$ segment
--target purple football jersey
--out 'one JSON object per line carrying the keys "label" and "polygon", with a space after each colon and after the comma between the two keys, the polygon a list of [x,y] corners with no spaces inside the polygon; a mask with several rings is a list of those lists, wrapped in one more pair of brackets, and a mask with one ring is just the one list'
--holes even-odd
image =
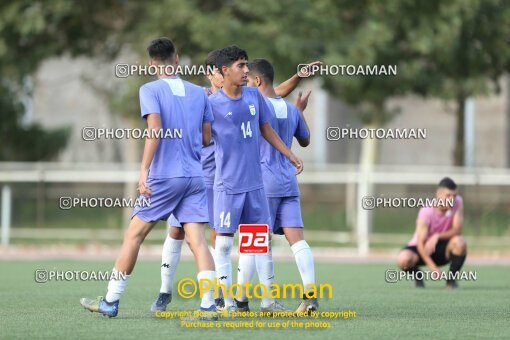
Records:
{"label": "purple football jersey", "polygon": [[162,131],[162,137],[150,167],[149,178],[199,177],[203,175],[201,162],[202,140],[202,123],[214,121],[208,99],[202,88],[177,77],[171,77],[149,82],[141,87],[139,93],[140,98],[141,114],[144,118],[150,114],[157,114],[161,115]]}
{"label": "purple football jersey", "polygon": [[230,194],[242,193],[263,188],[262,174],[260,163],[260,133],[259,126],[269,122],[272,116],[270,109],[262,96],[256,88],[242,87],[242,96],[236,99],[230,98],[220,89],[209,97],[214,119],[212,127],[215,144],[215,157],[216,169],[214,185],[214,191],[225,191]]}

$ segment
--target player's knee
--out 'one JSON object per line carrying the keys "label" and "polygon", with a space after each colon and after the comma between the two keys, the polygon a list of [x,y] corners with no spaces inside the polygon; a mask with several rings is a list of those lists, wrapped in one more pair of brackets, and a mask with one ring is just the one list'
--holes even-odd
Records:
{"label": "player's knee", "polygon": [[404,253],[400,253],[397,259],[397,266],[401,269],[407,269],[411,267],[412,265],[412,261],[411,257]]}
{"label": "player's knee", "polygon": [[198,234],[198,236],[192,237],[187,237],[186,240],[191,250],[194,252],[199,249],[202,248],[208,249],[207,248],[207,243],[204,237],[200,237]]}
{"label": "player's knee", "polygon": [[453,244],[453,246],[456,250],[461,251],[465,251],[466,249],[466,243],[465,239],[461,236],[459,235],[457,235],[453,237],[451,241]]}
{"label": "player's knee", "polygon": [[134,230],[136,229],[127,229],[124,235],[124,240],[131,243],[141,244],[145,238],[146,234],[140,229]]}
{"label": "player's knee", "polygon": [[305,239],[301,228],[283,228],[284,233],[285,237],[289,244],[291,246],[296,243]]}
{"label": "player's knee", "polygon": [[184,232],[183,228],[175,227],[171,227],[169,232],[169,236],[173,239],[178,240],[183,240],[185,236],[185,232]]}
{"label": "player's knee", "polygon": [[397,260],[397,265],[400,269],[404,269],[407,268],[408,265],[408,261],[405,259],[399,257]]}

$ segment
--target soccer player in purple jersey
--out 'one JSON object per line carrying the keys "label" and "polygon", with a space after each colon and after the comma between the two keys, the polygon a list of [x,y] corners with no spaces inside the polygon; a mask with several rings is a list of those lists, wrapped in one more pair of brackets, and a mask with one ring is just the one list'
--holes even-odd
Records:
{"label": "soccer player in purple jersey", "polygon": [[[403,270],[415,274],[415,282],[417,288],[424,288],[424,283],[421,276],[417,275],[420,266],[426,265],[432,272],[436,272],[439,278],[440,266],[450,263],[449,274],[446,284],[447,288],[458,288],[457,282],[452,278],[461,270],[467,254],[465,239],[461,235],[463,223],[463,201],[461,196],[457,194],[457,185],[452,179],[445,177],[439,183],[436,193],[436,198],[440,203],[435,207],[424,207],[420,209],[416,223],[416,231],[406,247],[400,251],[397,261],[398,266]],[[447,199],[453,200],[453,206],[444,205]]]}
{"label": "soccer player in purple jersey", "polygon": [[[303,171],[303,164],[281,140],[270,125],[271,114],[264,99],[257,89],[246,87],[248,71],[248,57],[245,51],[236,46],[229,46],[222,49],[216,58],[216,65],[224,77],[223,88],[209,97],[215,121],[212,128],[216,147],[215,152],[216,169],[214,185],[214,226],[216,233],[217,276],[219,283],[225,285],[224,297],[226,310],[237,310],[234,300],[228,293],[232,282],[232,269],[231,256],[234,234],[241,223],[269,224],[270,220],[269,211],[263,185],[260,163],[260,136],[264,137],[270,144],[287,157],[297,170],[296,175]],[[271,249],[266,255],[259,254],[261,267],[258,272],[260,283],[266,286],[266,291],[270,291],[270,285],[274,282],[272,253]],[[261,301],[261,310],[270,312],[284,309],[279,303],[266,295]]]}
{"label": "soccer player in purple jersey", "polygon": [[[163,72],[158,75],[158,80],[147,83],[140,88],[140,97],[141,115],[147,122],[150,135],[145,142],[138,189],[141,196],[150,197],[150,205],[135,208],[114,268],[114,273],[122,273],[131,274],[135,265],[141,243],[159,220],[167,220],[172,213],[182,222],[187,239],[194,254],[198,269],[198,280],[214,280],[215,276],[214,263],[206,243],[204,235],[205,222],[208,222],[207,200],[200,159],[201,146],[209,144],[211,136],[211,124],[213,118],[209,102],[202,88],[182,80],[178,77]],[[84,298],[79,301],[86,309],[112,317],[117,316],[120,297],[125,289],[129,277],[115,275],[109,283],[106,296],[93,299]],[[179,60],[173,42],[167,38],[160,38],[152,41],[147,49],[150,57],[150,64],[162,66],[178,64]],[[214,303],[213,289],[205,291],[199,308],[209,314],[205,319],[217,319],[216,307]],[[158,131],[181,131],[172,138],[159,138]]]}
{"label": "soccer player in purple jersey", "polygon": [[[163,245],[161,271],[161,283],[160,292],[157,298],[150,308],[153,313],[157,310],[163,311],[166,310],[167,306],[171,301],[173,288],[173,279],[180,260],[182,245],[185,236],[180,227],[179,222],[172,214],[168,221],[169,226],[171,227]],[[214,151],[214,141],[212,140],[208,146],[202,148],[202,155],[201,159],[208,200],[209,222],[212,246],[211,251],[216,267],[217,263],[215,248],[215,241],[216,235],[213,225],[213,189],[215,168]],[[223,77],[216,67],[216,56],[220,50],[214,50],[209,53],[205,61],[205,67],[212,67],[214,71],[206,76],[211,84],[210,88],[204,88],[205,92],[208,96],[214,93],[223,86]],[[274,89],[277,94],[285,97],[296,88],[302,78],[294,75]],[[238,270],[238,283],[247,282],[241,278],[246,277],[245,272],[252,272],[256,266],[252,263],[253,257],[249,254],[246,258],[241,254]],[[301,106],[303,111],[307,104],[309,93],[303,97],[300,92],[296,101],[296,105]],[[215,299],[216,306],[219,308],[224,308],[224,300],[222,296],[222,290],[219,291],[220,296]],[[321,63],[316,61],[309,65]]]}
{"label": "soccer player in purple jersey", "polygon": [[[309,246],[304,239],[298,184],[293,168],[286,158],[266,142],[262,140],[260,151],[264,186],[270,210],[272,230],[274,234],[285,235],[293,252],[301,276],[303,287],[303,300],[296,312],[309,312],[318,310],[317,298],[307,293],[306,288],[312,289],[315,285],[314,260]],[[264,59],[255,59],[249,63],[248,86],[257,87],[264,97],[273,115],[271,125],[286,145],[291,148],[294,137],[303,148],[310,144],[310,132],[302,111],[292,104],[285,102],[273,89],[274,69],[270,62]],[[253,276],[252,272],[246,274]],[[246,280],[252,280],[249,276]]]}
{"label": "soccer player in purple jersey", "polygon": [[[177,267],[180,261],[181,252],[183,240],[185,239],[185,234],[178,219],[172,214],[168,220],[169,232],[163,246],[162,253],[161,276],[161,283],[160,292],[157,298],[151,307],[151,311],[155,312],[156,310],[165,311],[167,306],[172,301],[173,280]],[[216,260],[214,252],[215,232],[213,226],[213,189],[215,168],[214,151],[215,145],[212,139],[210,144],[202,148],[201,155],[201,161],[207,197],[207,203],[212,246],[211,253],[215,262]],[[206,75],[211,85],[211,88],[203,88],[207,96],[221,88],[223,80],[222,76],[215,67],[215,60],[219,50],[215,50],[209,53],[205,61],[205,66],[214,68],[213,73]],[[221,308],[225,306],[221,297],[215,298],[215,305]]]}

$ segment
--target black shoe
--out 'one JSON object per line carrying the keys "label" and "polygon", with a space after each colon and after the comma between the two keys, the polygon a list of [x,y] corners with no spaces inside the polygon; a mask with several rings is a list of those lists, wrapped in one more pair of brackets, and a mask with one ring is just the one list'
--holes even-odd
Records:
{"label": "black shoe", "polygon": [[457,289],[458,287],[458,285],[456,281],[447,281],[446,286],[447,289]]}
{"label": "black shoe", "polygon": [[421,280],[415,280],[415,287],[418,288],[425,288],[424,282],[422,278]]}
{"label": "black shoe", "polygon": [[171,302],[172,298],[172,294],[170,293],[159,293],[158,297],[151,307],[151,312],[154,313],[157,311],[166,311],[166,309],[167,305]]}
{"label": "black shoe", "polygon": [[239,312],[248,312],[250,311],[249,306],[249,301],[238,301],[236,298],[235,301],[237,308]]}
{"label": "black shoe", "polygon": [[225,306],[225,302],[223,298],[221,297],[222,298],[217,298],[213,301],[215,301],[215,306],[216,304],[217,309],[223,309]]}

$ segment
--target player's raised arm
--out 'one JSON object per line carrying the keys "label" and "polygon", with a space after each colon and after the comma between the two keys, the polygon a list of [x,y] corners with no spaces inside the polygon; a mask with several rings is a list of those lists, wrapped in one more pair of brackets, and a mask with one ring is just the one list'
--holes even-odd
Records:
{"label": "player's raised arm", "polygon": [[417,250],[424,263],[429,267],[431,271],[436,272],[441,272],[437,266],[434,262],[431,257],[431,253],[426,249],[425,245],[427,237],[428,231],[428,227],[426,223],[423,219],[419,218],[417,221],[416,229],[417,237]]}
{"label": "player's raised arm", "polygon": [[[306,108],[307,104],[311,91],[310,91],[302,98],[302,92],[300,91],[298,95],[298,99],[296,101],[296,105],[295,105],[298,109],[299,119],[297,128],[294,136],[302,147],[307,147],[310,143],[310,130],[304,115],[304,109]],[[299,100],[301,107],[297,106]]]}
{"label": "player's raised arm", "polygon": [[[289,95],[298,85],[300,82],[302,78],[296,73],[291,77],[275,88],[275,91],[278,96],[285,97]],[[320,61],[315,61],[307,65],[308,69],[309,68],[315,65],[319,65],[323,63]]]}
{"label": "player's raised arm", "polygon": [[294,103],[294,104],[298,109],[301,113],[303,113],[307,106],[309,97],[312,91],[310,89],[303,97],[303,95],[302,91],[299,91],[298,95]]}

